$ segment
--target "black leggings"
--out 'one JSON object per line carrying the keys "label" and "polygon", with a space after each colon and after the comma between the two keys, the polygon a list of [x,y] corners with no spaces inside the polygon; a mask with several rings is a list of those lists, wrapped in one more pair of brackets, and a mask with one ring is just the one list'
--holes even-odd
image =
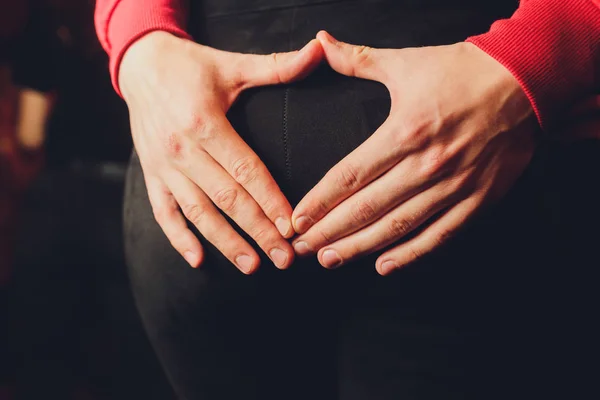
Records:
{"label": "black leggings", "polygon": [[[278,271],[265,256],[257,274],[245,277],[206,241],[207,261],[198,271],[190,268],[171,246],[153,218],[138,158],[134,153],[128,175],[125,210],[126,248],[134,292],[148,335],[178,395],[183,399],[338,399],[343,400],[541,398],[542,388],[556,390],[553,372],[564,376],[564,365],[556,371],[558,346],[548,353],[547,321],[564,316],[554,305],[557,289],[549,283],[566,254],[557,243],[555,223],[549,216],[542,184],[547,157],[539,157],[504,201],[477,220],[447,246],[405,270],[385,278],[376,275],[373,256],[334,271],[323,270],[313,258],[298,260],[289,271]],[[390,97],[380,84],[340,77],[324,66],[303,82],[285,87],[262,88],[245,93],[229,113],[233,125],[267,165],[293,206],[339,160],[360,144],[387,118]],[[384,2],[331,2],[327,4],[234,13],[217,8],[217,2],[206,9],[197,38],[215,47],[233,51],[272,52],[301,47],[320,29],[328,29],[343,40],[378,46],[401,47],[455,42],[485,29],[496,16],[477,10],[418,11],[384,6]]]}

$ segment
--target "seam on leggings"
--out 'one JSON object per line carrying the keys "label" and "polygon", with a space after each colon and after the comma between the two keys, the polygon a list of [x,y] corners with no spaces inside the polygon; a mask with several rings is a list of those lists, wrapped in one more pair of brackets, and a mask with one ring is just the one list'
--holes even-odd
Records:
{"label": "seam on leggings", "polygon": [[283,144],[285,159],[285,176],[288,181],[291,181],[291,164],[289,147],[288,130],[288,104],[289,88],[286,88],[284,95],[283,104]]}
{"label": "seam on leggings", "polygon": [[[289,107],[289,98],[290,88],[286,87],[284,95],[283,114],[283,143],[285,159],[285,177],[287,181],[292,181],[291,157],[289,145],[288,119]],[[292,11],[290,26],[288,33],[288,50],[291,51],[293,46],[293,35],[296,16],[298,7],[295,7]]]}

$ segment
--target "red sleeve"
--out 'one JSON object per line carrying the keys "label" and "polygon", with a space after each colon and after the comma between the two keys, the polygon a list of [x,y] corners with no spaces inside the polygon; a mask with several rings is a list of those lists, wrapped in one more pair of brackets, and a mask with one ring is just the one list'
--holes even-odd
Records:
{"label": "red sleeve", "polygon": [[95,11],[95,26],[101,44],[109,56],[110,73],[114,88],[120,96],[118,81],[118,73],[119,65],[123,55],[130,45],[142,36],[152,31],[160,30],[169,32],[180,37],[190,37],[185,31],[185,14],[183,8],[182,0],[97,0]]}
{"label": "red sleeve", "polygon": [[467,39],[501,63],[516,77],[530,100],[541,126],[546,130],[551,128],[556,118],[566,114],[575,103],[600,91],[600,15],[600,0],[521,0],[521,5],[510,19],[495,22],[488,33]]}

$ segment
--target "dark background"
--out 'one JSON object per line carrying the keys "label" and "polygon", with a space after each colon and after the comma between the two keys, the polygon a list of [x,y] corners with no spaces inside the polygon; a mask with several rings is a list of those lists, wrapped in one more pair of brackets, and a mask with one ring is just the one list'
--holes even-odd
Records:
{"label": "dark background", "polygon": [[[122,172],[131,151],[126,105],[113,91],[108,72],[108,60],[95,35],[93,23],[94,0],[0,0],[0,399],[172,399],[171,390],[145,336],[130,293],[124,262],[121,227]],[[19,111],[18,98],[20,89],[33,89],[53,100],[53,110],[47,122],[45,142],[41,148],[23,148],[15,137],[15,120]]]}
{"label": "dark background", "polygon": [[[130,292],[122,254],[121,225],[122,175],[100,176],[91,167],[108,163],[124,166],[131,150],[126,105],[112,90],[108,72],[108,61],[95,36],[93,24],[93,0],[0,0],[0,399],[170,399],[173,395],[143,332]],[[551,318],[556,315],[556,329],[563,339],[555,347],[561,351],[581,352],[579,359],[591,359],[594,327],[597,317],[597,279],[600,214],[600,192],[598,181],[600,166],[600,140],[546,142],[539,153],[544,170],[535,172],[540,178],[540,192],[554,240],[550,246],[562,246],[564,258],[552,279],[564,283],[556,286],[557,298],[570,299],[543,311]],[[22,149],[15,137],[19,88],[30,88],[47,94],[56,100],[48,124],[44,146],[39,149]],[[570,330],[588,324],[590,329]]]}

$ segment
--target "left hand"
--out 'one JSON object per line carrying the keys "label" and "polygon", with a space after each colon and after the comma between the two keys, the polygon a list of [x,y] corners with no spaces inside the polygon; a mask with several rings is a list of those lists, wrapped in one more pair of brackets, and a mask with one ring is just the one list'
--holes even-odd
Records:
{"label": "left hand", "polygon": [[502,65],[472,44],[462,43],[446,46],[400,49],[376,49],[339,42],[323,31],[318,36],[330,66],[341,74],[382,82],[390,92],[392,104],[389,118],[370,138],[331,169],[297,206],[292,217],[295,230],[302,234],[293,243],[297,254],[302,255],[317,252],[320,263],[330,269],[400,241],[408,234],[425,225],[424,229],[381,255],[376,262],[377,271],[384,275],[414,261],[442,244],[481,208],[505,194],[530,162],[535,146],[535,135],[538,130],[530,102],[514,77]]}

